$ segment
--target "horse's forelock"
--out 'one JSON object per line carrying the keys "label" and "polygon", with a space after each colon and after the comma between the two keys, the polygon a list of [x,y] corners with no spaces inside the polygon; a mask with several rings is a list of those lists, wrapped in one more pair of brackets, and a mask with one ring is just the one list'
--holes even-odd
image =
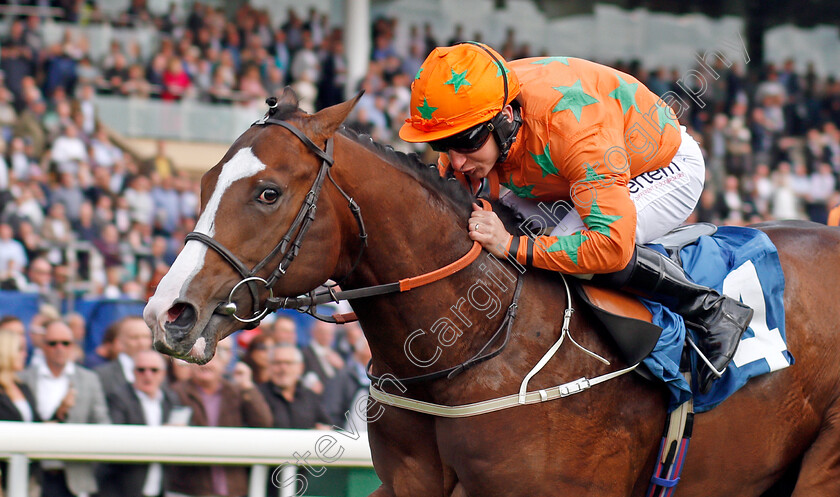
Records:
{"label": "horse's forelock", "polygon": [[290,86],[286,86],[283,91],[281,95],[277,98],[277,102],[278,106],[290,107],[294,109],[298,109],[300,100],[296,93]]}

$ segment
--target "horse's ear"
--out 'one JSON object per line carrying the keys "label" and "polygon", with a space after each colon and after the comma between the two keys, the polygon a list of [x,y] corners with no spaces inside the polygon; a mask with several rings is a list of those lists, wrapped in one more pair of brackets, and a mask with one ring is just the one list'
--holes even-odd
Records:
{"label": "horse's ear", "polygon": [[278,106],[289,106],[294,109],[297,109],[299,105],[299,98],[294,91],[290,86],[286,86],[277,101]]}
{"label": "horse's ear", "polygon": [[365,91],[360,91],[355,97],[342,103],[331,106],[320,111],[313,115],[310,121],[313,125],[313,132],[321,138],[325,139],[334,134],[350,113]]}

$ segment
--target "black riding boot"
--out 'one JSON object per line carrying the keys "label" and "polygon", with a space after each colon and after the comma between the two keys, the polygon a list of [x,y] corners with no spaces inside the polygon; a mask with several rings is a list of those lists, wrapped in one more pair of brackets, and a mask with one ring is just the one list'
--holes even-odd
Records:
{"label": "black riding boot", "polygon": [[[734,356],[742,335],[749,325],[754,311],[747,305],[723,295],[711,288],[699,285],[689,280],[681,268],[660,252],[638,244],[631,262],[623,271],[606,275],[598,275],[592,279],[594,283],[610,284],[614,287],[623,288],[665,305],[682,316],[688,326],[697,332],[698,347],[715,368],[721,373]],[[717,376],[702,360],[698,369],[700,390],[706,394]]]}

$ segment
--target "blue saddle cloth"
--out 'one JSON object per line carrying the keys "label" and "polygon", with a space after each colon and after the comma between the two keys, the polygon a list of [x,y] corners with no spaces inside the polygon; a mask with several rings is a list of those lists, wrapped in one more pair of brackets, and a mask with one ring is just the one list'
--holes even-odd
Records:
{"label": "blue saddle cloth", "polygon": [[[736,355],[721,378],[715,381],[710,392],[703,395],[696,390],[696,381],[691,387],[678,370],[687,332],[683,318],[658,303],[641,299],[654,316],[653,322],[663,328],[662,336],[651,354],[642,362],[653,374],[665,382],[671,394],[669,412],[693,396],[695,412],[705,412],[717,406],[745,384],[749,378],[788,367],[794,363],[794,357],[787,351],[783,302],[784,277],[776,248],[765,233],[752,228],[732,227],[720,227],[714,235],[700,237],[697,243],[684,247],[680,253],[685,271],[695,282],[715,289],[752,307],[755,313],[749,328],[743,336]],[[699,360],[692,350],[692,364],[695,371]],[[664,252],[662,245],[650,245],[651,247]]]}

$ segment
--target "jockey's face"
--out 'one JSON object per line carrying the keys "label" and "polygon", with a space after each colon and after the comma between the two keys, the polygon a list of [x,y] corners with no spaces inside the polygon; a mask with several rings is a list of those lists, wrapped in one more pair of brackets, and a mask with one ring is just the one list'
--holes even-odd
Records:
{"label": "jockey's face", "polygon": [[463,173],[475,179],[481,179],[487,176],[495,165],[499,157],[500,153],[498,145],[495,140],[491,137],[482,147],[475,151],[470,153],[461,153],[451,149],[448,154],[452,167],[455,171]]}
{"label": "jockey's face", "polygon": [[[500,150],[498,144],[493,136],[490,136],[481,147],[474,151],[470,152],[460,152],[456,149],[451,149],[446,153],[449,157],[451,165],[454,170],[465,174],[474,179],[482,179],[486,177],[498,161],[500,154]],[[508,122],[513,120],[513,108],[508,104],[501,110]]]}

